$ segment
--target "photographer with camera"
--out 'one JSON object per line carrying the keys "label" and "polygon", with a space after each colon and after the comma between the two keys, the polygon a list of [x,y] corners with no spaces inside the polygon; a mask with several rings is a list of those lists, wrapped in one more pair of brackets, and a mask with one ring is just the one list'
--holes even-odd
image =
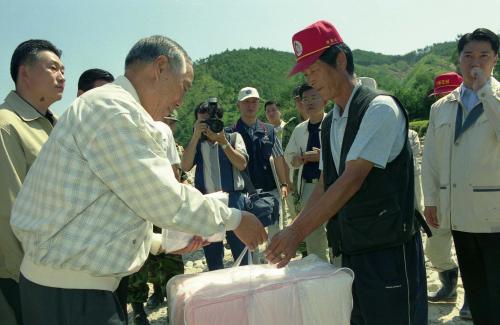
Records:
{"label": "photographer with camera", "polygon": [[[240,172],[245,169],[248,161],[248,156],[244,142],[240,134],[236,132],[225,132],[222,120],[223,110],[217,102],[217,98],[211,98],[206,102],[199,103],[194,112],[195,120],[192,137],[184,152],[181,162],[181,168],[188,173],[196,164],[194,184],[197,189],[204,194],[222,191],[229,194],[229,206],[242,210],[244,202],[244,188],[245,184]],[[203,247],[209,270],[224,269],[223,260],[224,252],[222,240]],[[236,260],[245,246],[232,231],[226,231],[226,238],[231,250],[234,259]],[[248,258],[244,258],[241,265],[245,265]]]}

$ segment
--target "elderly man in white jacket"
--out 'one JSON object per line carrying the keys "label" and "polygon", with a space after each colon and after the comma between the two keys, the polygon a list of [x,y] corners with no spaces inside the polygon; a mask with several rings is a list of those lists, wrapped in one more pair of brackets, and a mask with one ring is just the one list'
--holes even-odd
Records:
{"label": "elderly man in white jacket", "polygon": [[[301,206],[304,206],[311,194],[320,176],[319,164],[320,152],[320,126],[325,116],[324,109],[326,101],[322,99],[319,93],[309,85],[303,84],[299,91],[299,95],[304,105],[309,116],[309,119],[299,124],[293,131],[289,142],[285,150],[285,159],[291,169],[298,169],[298,181],[296,185],[296,190],[299,193]],[[326,261],[329,261],[328,247],[325,226],[318,228],[309,235],[306,239],[307,252],[318,256]]]}
{"label": "elderly man in white jacket", "polygon": [[478,324],[497,324],[500,301],[500,131],[500,83],[491,76],[498,58],[499,41],[497,35],[487,29],[481,28],[462,36],[458,43],[459,61],[464,81],[461,86],[432,105],[423,158],[423,179],[425,207],[425,215],[428,223],[435,228],[449,228],[452,232],[465,291],[468,297],[473,320]]}

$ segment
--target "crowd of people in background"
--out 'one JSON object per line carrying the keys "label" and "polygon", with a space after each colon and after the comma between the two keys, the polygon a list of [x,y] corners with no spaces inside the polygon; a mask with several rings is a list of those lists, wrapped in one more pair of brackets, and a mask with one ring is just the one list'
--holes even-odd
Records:
{"label": "crowd of people in background", "polygon": [[[193,62],[181,46],[163,35],[140,39],[127,54],[124,75],[116,78],[109,71],[93,68],[82,73],[78,83],[77,98],[59,119],[49,107],[61,98],[65,87],[64,66],[59,48],[47,40],[29,40],[20,44],[13,53],[10,70],[15,87],[0,106],[0,297],[0,319],[13,324],[127,324],[127,304],[131,304],[134,324],[149,324],[145,307],[156,308],[166,300],[166,281],[184,271],[182,255],[203,248],[209,270],[224,269],[224,241],[208,242],[204,238],[222,232],[235,261],[247,246],[254,252],[254,263],[270,262],[282,267],[301,255],[314,254],[326,262],[354,270],[352,324],[428,324],[428,302],[456,302],[458,277],[461,276],[466,296],[459,315],[478,324],[498,324],[497,310],[500,300],[500,85],[492,75],[498,57],[499,37],[484,27],[462,36],[458,42],[460,73],[448,72],[436,76],[432,95],[437,99],[431,108],[423,152],[418,134],[409,128],[409,115],[396,97],[379,89],[373,77],[356,77],[353,53],[332,24],[321,20],[294,34],[292,41],[297,63],[290,74],[303,73],[307,81],[292,90],[297,115],[284,122],[279,102],[264,99],[252,84],[235,91],[234,108],[240,116],[233,124],[214,131],[209,119],[223,119],[224,109],[208,98],[191,109],[194,115],[193,134],[185,149],[174,140],[179,108],[194,79]],[[246,211],[244,201],[249,185],[270,193],[280,202],[280,220],[265,228],[254,215]],[[161,228],[194,234],[187,247],[167,254],[161,244]],[[439,274],[441,288],[428,294],[421,232],[427,232],[425,254]],[[228,205],[203,194],[228,192]],[[267,122],[257,118],[262,103]],[[329,99],[335,103],[330,112],[324,112]],[[454,242],[458,263],[451,256]],[[268,241],[267,249],[259,251],[259,245]],[[154,286],[150,297],[148,282]]]}

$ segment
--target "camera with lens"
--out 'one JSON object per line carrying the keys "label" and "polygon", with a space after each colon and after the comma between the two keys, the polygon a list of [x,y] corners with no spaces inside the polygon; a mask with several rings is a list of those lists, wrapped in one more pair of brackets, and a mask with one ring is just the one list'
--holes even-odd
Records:
{"label": "camera with lens", "polygon": [[217,133],[222,131],[224,127],[223,120],[222,122],[223,111],[222,107],[218,103],[217,97],[210,97],[205,105],[200,108],[208,113],[209,117],[202,122],[206,123],[212,132]]}

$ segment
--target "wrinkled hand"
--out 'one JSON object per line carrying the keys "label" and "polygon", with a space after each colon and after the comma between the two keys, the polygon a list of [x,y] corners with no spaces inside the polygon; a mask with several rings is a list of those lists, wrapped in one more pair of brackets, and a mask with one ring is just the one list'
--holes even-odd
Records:
{"label": "wrinkled hand", "polygon": [[257,246],[263,243],[267,240],[267,234],[264,228],[261,223],[255,215],[249,212],[245,211],[241,211],[241,220],[240,224],[234,231],[235,235],[249,248],[250,251],[256,250]]}
{"label": "wrinkled hand", "polygon": [[208,245],[210,243],[209,242],[205,240],[204,241],[202,237],[198,236],[193,236],[193,237],[190,243],[185,247],[181,249],[171,252],[169,253],[171,254],[175,254],[180,255],[192,252],[197,250],[204,246]]}
{"label": "wrinkled hand", "polygon": [[424,213],[425,218],[427,223],[431,226],[435,228],[439,228],[439,224],[437,220],[437,207],[435,206],[425,206]]}
{"label": "wrinkled hand", "polygon": [[486,75],[486,74],[482,69],[478,67],[475,67],[471,69],[471,74],[473,78],[473,90],[476,91],[480,90],[486,83],[490,77]]}
{"label": "wrinkled hand", "polygon": [[278,264],[277,267],[281,268],[287,265],[293,257],[295,257],[297,249],[299,245],[302,240],[302,237],[292,224],[292,225],[285,228],[275,235],[272,239],[271,243],[265,251],[264,253],[268,261],[273,264]]}

